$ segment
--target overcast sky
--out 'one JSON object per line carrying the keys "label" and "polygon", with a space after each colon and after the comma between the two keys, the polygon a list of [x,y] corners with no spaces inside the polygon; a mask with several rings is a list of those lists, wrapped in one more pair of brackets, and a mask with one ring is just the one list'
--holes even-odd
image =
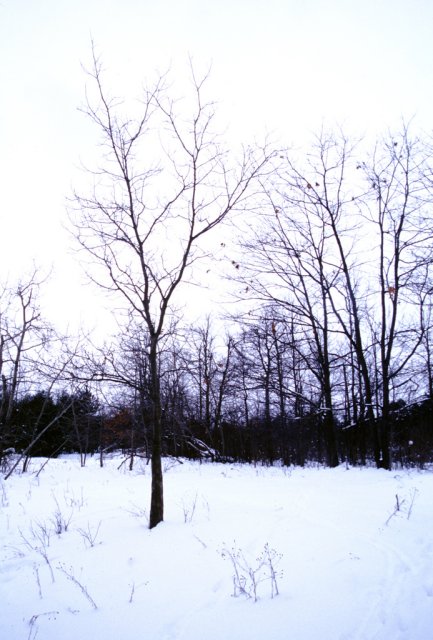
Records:
{"label": "overcast sky", "polygon": [[0,0],[0,177],[0,279],[18,277],[34,261],[53,269],[48,315],[60,308],[64,317],[77,318],[87,307],[95,318],[98,311],[67,248],[70,241],[62,226],[66,223],[65,202],[77,177],[77,166],[95,153],[95,133],[77,108],[83,103],[85,78],[82,66],[89,62],[91,37],[109,70],[113,94],[136,85],[137,92],[144,79],[171,66],[181,79],[190,55],[199,69],[212,65],[209,89],[229,134],[247,141],[268,131],[285,144],[304,140],[324,122],[341,124],[351,131],[368,135],[398,126],[400,120],[415,117],[416,127],[430,131],[433,108],[433,0],[221,0],[214,2],[195,0]]}

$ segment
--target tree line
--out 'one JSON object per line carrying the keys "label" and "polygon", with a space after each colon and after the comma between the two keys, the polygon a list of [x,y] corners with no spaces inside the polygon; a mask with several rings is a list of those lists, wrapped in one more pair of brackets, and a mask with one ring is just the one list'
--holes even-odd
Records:
{"label": "tree line", "polygon": [[[354,424],[346,390],[345,364],[341,364],[339,381],[334,370],[336,396],[333,406],[332,437],[329,437],[329,418],[314,371],[307,368],[298,351],[306,344],[294,341],[293,322],[286,324],[264,315],[258,323],[249,321],[235,335],[226,335],[224,340],[213,330],[210,318],[200,327],[192,327],[167,337],[158,362],[161,390],[162,455],[223,462],[231,461],[264,464],[304,465],[314,463],[331,466],[344,462],[354,465],[374,464],[375,460],[376,429],[387,428],[390,458],[395,466],[422,466],[433,461],[433,397],[426,395],[405,400],[401,397],[391,403],[387,424],[383,425],[380,413],[371,422],[364,416]],[[22,455],[22,467],[25,471],[31,456],[55,457],[62,453],[79,452],[83,466],[88,455],[99,455],[102,465],[106,451],[122,450],[131,469],[137,456],[151,461],[154,434],[150,374],[146,344],[136,336],[126,338],[110,353],[104,349],[104,372],[99,371],[105,386],[103,397],[98,390],[98,384],[83,384],[72,390],[63,384],[55,388],[17,393],[9,422],[2,422],[2,451],[5,463],[11,451]],[[103,365],[93,353],[90,366],[94,371]]]}

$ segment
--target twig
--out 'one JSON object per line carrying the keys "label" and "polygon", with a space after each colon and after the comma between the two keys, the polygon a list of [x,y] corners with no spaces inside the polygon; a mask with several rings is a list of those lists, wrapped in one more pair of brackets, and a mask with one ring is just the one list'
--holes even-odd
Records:
{"label": "twig", "polygon": [[36,614],[31,617],[29,621],[30,631],[29,630],[28,640],[32,640],[36,638],[37,632],[33,635],[33,639],[32,638],[32,636],[33,628],[37,621],[39,617],[53,615],[59,615],[59,611],[48,611],[50,612],[39,613],[41,614]]}
{"label": "twig", "polygon": [[68,572],[62,565],[58,565],[57,569],[63,573],[67,578],[69,580],[78,587],[94,609],[97,610],[98,608],[95,602],[89,593],[87,589],[74,575],[72,569]]}

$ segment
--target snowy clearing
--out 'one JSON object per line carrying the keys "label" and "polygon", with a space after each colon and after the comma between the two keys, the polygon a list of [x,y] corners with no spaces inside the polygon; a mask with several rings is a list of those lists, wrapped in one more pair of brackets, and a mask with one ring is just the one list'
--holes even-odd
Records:
{"label": "snowy clearing", "polygon": [[433,474],[428,471],[386,471],[369,468],[334,469],[261,467],[165,461],[165,522],[150,532],[146,526],[150,489],[150,468],[139,462],[131,473],[117,456],[107,460],[102,470],[94,457],[81,469],[77,455],[50,461],[36,477],[43,460],[33,459],[31,473],[13,476],[0,484],[1,567],[0,572],[0,637],[9,640],[68,640],[85,639],[130,640],[139,636],[156,640],[277,639],[314,640],[426,640],[433,635]]}

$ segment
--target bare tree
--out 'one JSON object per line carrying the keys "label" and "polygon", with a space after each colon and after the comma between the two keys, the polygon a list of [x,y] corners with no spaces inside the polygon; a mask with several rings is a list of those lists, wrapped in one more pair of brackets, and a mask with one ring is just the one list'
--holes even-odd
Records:
{"label": "bare tree", "polygon": [[217,342],[210,316],[207,316],[202,326],[191,327],[186,337],[187,347],[185,352],[187,369],[193,384],[193,393],[196,399],[196,410],[198,419],[209,442],[224,456],[225,452],[225,444],[222,423],[226,398],[233,382],[233,368],[232,364],[234,345],[233,338],[229,335],[225,336],[223,344],[220,336],[219,345]]}
{"label": "bare tree", "polygon": [[[280,156],[283,161],[276,172],[272,186],[265,186],[266,200],[261,223],[251,238],[242,241],[243,248],[248,252],[247,263],[243,265],[245,293],[275,306],[275,317],[280,317],[282,322],[295,322],[304,339],[292,343],[304,365],[316,378],[319,388],[318,398],[322,413],[326,447],[326,456],[330,467],[339,464],[335,432],[332,373],[335,357],[331,352],[332,338],[335,342],[336,323],[331,310],[330,290],[341,270],[335,263],[335,253],[328,227],[329,223],[327,214],[319,195],[320,184],[318,178],[311,184],[307,169],[304,173],[289,157]],[[330,186],[325,180],[335,180],[324,173],[324,194]]]}
{"label": "bare tree", "polygon": [[430,263],[426,268],[420,283],[416,288],[419,300],[420,316],[419,322],[420,326],[419,332],[421,340],[420,349],[417,357],[421,359],[421,380],[427,378],[426,389],[429,397],[433,399],[433,306],[432,301],[433,285],[430,273]]}
{"label": "bare tree", "polygon": [[0,289],[0,376],[1,380],[0,395],[0,458],[5,447],[14,445],[12,432],[13,412],[20,389],[26,391],[40,379],[38,373],[42,366],[42,353],[46,348],[53,333],[47,322],[42,319],[38,301],[39,289],[43,280],[39,276],[37,269],[34,269],[30,275],[13,286],[5,284]]}
{"label": "bare tree", "polygon": [[[317,350],[325,372],[329,372],[330,361],[328,344],[331,316],[333,320],[333,332],[337,331],[345,339],[349,350],[354,356],[353,363],[359,373],[360,408],[358,418],[366,421],[372,426],[375,443],[375,454],[377,465],[389,467],[387,443],[382,442],[375,417],[374,404],[374,389],[369,358],[369,335],[365,325],[371,311],[367,306],[370,299],[368,283],[375,268],[368,250],[361,247],[362,239],[361,211],[367,201],[368,190],[356,174],[356,156],[359,151],[342,133],[338,135],[321,132],[305,162],[289,162],[287,185],[289,190],[282,200],[304,213],[307,221],[299,221],[299,228],[313,226],[316,233],[316,241],[308,247],[312,259],[302,264],[307,264],[308,282],[314,281],[319,284],[321,313],[315,332],[320,329],[320,342],[315,341],[321,348]],[[329,373],[324,378],[325,409],[329,408]]]}
{"label": "bare tree", "polygon": [[75,206],[71,215],[77,239],[93,261],[92,278],[102,287],[121,296],[129,312],[148,334],[149,344],[148,351],[150,394],[153,411],[152,485],[150,516],[150,529],[163,520],[163,480],[161,458],[161,441],[162,433],[160,380],[158,366],[158,351],[167,318],[173,306],[175,293],[195,262],[206,254],[201,241],[234,209],[244,207],[254,182],[264,170],[268,159],[266,150],[258,154],[249,149],[244,151],[241,161],[235,169],[228,168],[226,151],[222,149],[213,130],[214,106],[203,99],[205,79],[198,79],[192,71],[192,94],[186,114],[182,112],[182,104],[170,100],[163,78],[135,104],[140,115],[133,117],[122,114],[123,104],[118,100],[109,98],[104,87],[101,65],[94,53],[90,74],[94,95],[88,95],[85,111],[101,133],[103,156],[101,166],[91,173],[94,179],[94,189],[87,195],[75,194]]}
{"label": "bare tree", "polygon": [[[333,400],[337,381],[346,385],[343,403],[348,426],[357,425],[361,456],[365,460],[366,430],[371,431],[376,465],[390,468],[390,407],[398,391],[409,384],[410,362],[422,343],[426,349],[427,364],[430,356],[426,323],[430,291],[424,271],[431,262],[431,235],[428,212],[431,186],[430,151],[421,140],[411,137],[404,126],[399,135],[390,135],[378,141],[372,153],[359,144],[353,144],[342,134],[322,132],[305,158],[280,156],[281,163],[271,183],[264,185],[268,201],[253,240],[245,243],[249,258],[243,266],[245,291],[262,300],[268,300],[293,314],[299,327],[303,328],[311,346],[310,353],[301,352],[305,363],[316,376],[321,387],[332,452],[336,452],[332,426]],[[342,375],[334,375],[343,364]]]}
{"label": "bare tree", "polygon": [[[387,441],[389,437],[388,423],[391,399],[391,385],[395,384],[418,348],[423,338],[423,332],[418,330],[418,308],[426,288],[418,286],[426,265],[425,250],[431,240],[431,230],[425,226],[425,206],[426,198],[424,175],[428,158],[425,147],[420,141],[410,136],[405,126],[399,135],[388,136],[376,148],[369,161],[362,163],[371,195],[366,216],[376,227],[377,248],[376,269],[379,284],[375,316],[377,320],[377,342],[379,353],[378,369],[380,373],[379,383],[379,400],[383,427],[380,439]],[[417,289],[417,296],[412,294]]]}

